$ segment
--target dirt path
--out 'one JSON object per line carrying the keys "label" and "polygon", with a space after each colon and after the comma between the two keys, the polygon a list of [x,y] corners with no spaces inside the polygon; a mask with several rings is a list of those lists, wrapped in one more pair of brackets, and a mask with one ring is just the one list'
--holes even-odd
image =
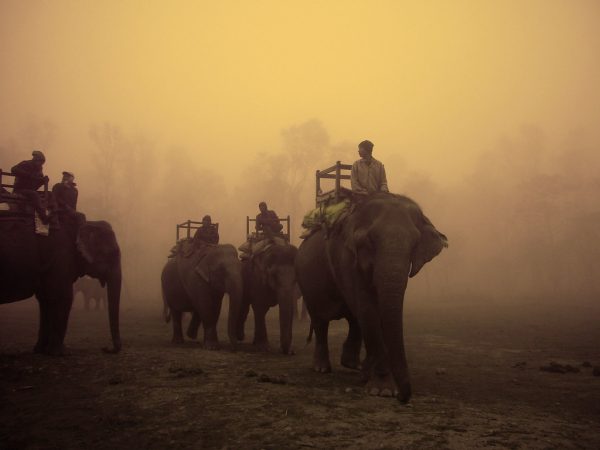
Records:
{"label": "dirt path", "polygon": [[[175,348],[169,343],[171,330],[161,319],[160,304],[151,312],[137,308],[124,308],[122,326],[125,347],[120,355],[103,355],[98,349],[108,343],[108,327],[105,312],[84,311],[80,304],[73,310],[67,341],[72,355],[62,358],[50,358],[31,354],[37,323],[35,303],[26,302],[0,307],[0,448],[133,448],[265,448],[484,448],[600,448],[600,377],[593,377],[591,368],[580,367],[584,360],[600,366],[600,330],[591,315],[583,311],[565,325],[564,314],[540,315],[534,311],[516,313],[442,305],[406,310],[407,340],[414,396],[408,407],[391,400],[365,396],[356,373],[337,364],[347,325],[341,321],[332,325],[330,336],[334,373],[322,376],[311,371],[312,344],[304,349],[308,323],[295,324],[294,339],[297,354],[292,357],[254,352],[246,343],[238,353],[205,351],[194,341]],[[542,372],[538,368],[553,360],[579,367],[580,373],[561,374]],[[277,343],[276,314],[271,313],[269,327],[272,345]]]}

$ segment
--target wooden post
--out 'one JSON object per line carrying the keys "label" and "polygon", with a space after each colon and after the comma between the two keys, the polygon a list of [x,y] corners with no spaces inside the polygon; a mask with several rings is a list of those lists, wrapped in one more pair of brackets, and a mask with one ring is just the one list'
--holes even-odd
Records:
{"label": "wooden post", "polygon": [[320,191],[320,171],[318,170],[316,170],[316,189],[315,193],[316,197],[315,196],[316,202],[316,206],[318,206],[318,199]]}
{"label": "wooden post", "polygon": [[341,182],[340,178],[341,174],[341,162],[337,160],[335,170],[335,203],[339,202],[340,196],[340,190]]}
{"label": "wooden post", "polygon": [[192,236],[190,236],[191,232],[191,222],[189,219],[187,222],[187,237],[188,239]]}
{"label": "wooden post", "polygon": [[250,220],[249,216],[247,216],[246,225],[246,238],[247,240],[250,233],[249,228],[250,230],[249,222],[250,224]]}

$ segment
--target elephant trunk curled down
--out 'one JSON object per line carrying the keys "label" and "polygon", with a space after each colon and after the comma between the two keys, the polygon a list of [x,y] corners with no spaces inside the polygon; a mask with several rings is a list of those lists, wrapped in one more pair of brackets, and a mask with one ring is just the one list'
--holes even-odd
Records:
{"label": "elephant trunk curled down", "polygon": [[[309,312],[316,337],[314,368],[321,373],[331,371],[327,341],[328,321],[346,317],[349,324],[349,333],[343,347],[341,362],[344,366],[362,369],[368,393],[385,396],[395,395],[405,402],[410,398],[411,390],[403,338],[403,304],[408,278],[414,276],[447,245],[447,238],[435,229],[415,202],[405,197],[387,193],[373,194],[355,206],[354,212],[347,217],[338,230],[326,237],[324,231],[318,231],[306,239],[299,248],[296,266],[298,281]],[[363,340],[366,348],[366,358],[361,364],[359,360],[360,350]]]}

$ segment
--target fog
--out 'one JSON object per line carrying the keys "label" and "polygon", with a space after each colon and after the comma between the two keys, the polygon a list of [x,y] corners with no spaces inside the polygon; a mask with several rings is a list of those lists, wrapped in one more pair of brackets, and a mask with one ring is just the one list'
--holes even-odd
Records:
{"label": "fog", "polygon": [[74,171],[79,189],[79,208],[90,220],[107,219],[115,228],[122,252],[127,301],[160,305],[160,272],[175,238],[175,224],[209,214],[220,224],[221,242],[239,245],[245,240],[246,216],[254,216],[262,199],[282,217],[291,216],[295,245],[304,213],[314,205],[314,172],[340,160],[347,164],[357,159],[357,143],[368,138],[375,143],[374,156],[386,165],[390,190],[416,199],[433,223],[448,236],[450,246],[410,283],[409,294],[417,302],[458,301],[592,305],[599,299],[600,219],[600,59],[600,6],[592,1],[425,2],[417,5],[400,2],[173,2],[140,2],[2,1],[0,10],[0,167],[6,170],[40,148],[46,155],[45,173],[57,183],[63,170]]}

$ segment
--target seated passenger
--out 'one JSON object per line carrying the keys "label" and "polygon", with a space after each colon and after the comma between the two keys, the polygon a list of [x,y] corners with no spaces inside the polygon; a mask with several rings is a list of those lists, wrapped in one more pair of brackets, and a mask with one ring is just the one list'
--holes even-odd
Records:
{"label": "seated passenger", "polygon": [[196,230],[193,239],[194,244],[199,244],[203,242],[211,244],[218,244],[219,240],[219,236],[218,231],[216,225],[212,224],[211,215],[205,215],[202,220],[202,226]]}
{"label": "seated passenger", "polygon": [[277,215],[274,211],[268,210],[266,202],[259,202],[259,208],[261,212],[256,216],[256,231],[265,233],[267,235],[277,234],[280,233],[284,226],[281,224]]}
{"label": "seated passenger", "polygon": [[41,204],[37,189],[47,183],[49,179],[43,174],[42,167],[45,162],[45,157],[42,152],[37,150],[32,152],[32,159],[23,161],[13,167],[11,171],[15,176],[13,191],[15,193],[23,195],[32,206],[42,222],[48,224],[48,217],[46,211]]}
{"label": "seated passenger", "polygon": [[61,183],[57,183],[53,186],[52,191],[54,202],[55,211],[58,218],[59,224],[69,227],[71,230],[73,239],[75,242],[80,226],[85,223],[85,215],[77,211],[78,190],[74,181],[74,176],[72,172],[63,171],[63,175]]}
{"label": "seated passenger", "polygon": [[354,162],[351,172],[351,187],[353,192],[361,194],[369,194],[377,192],[389,192],[387,184],[386,174],[384,166],[381,162],[372,157],[372,152],[374,145],[371,141],[365,140],[358,145],[358,151],[361,159]]}

